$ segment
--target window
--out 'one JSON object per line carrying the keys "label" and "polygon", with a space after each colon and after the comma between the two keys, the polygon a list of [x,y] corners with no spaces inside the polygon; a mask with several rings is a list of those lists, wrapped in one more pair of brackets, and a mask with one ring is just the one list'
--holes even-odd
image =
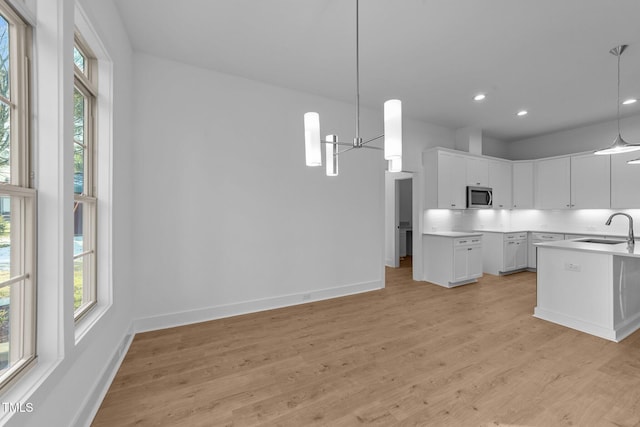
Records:
{"label": "window", "polygon": [[31,187],[30,180],[29,107],[28,102],[30,29],[24,22],[7,4],[5,0],[0,0],[0,387],[4,386],[35,359],[35,303],[35,192]]}
{"label": "window", "polygon": [[97,93],[95,59],[80,37],[77,35],[74,48],[74,137],[73,141],[74,165],[74,206],[73,210],[74,220],[74,316],[77,321],[97,302],[96,257],[96,211],[97,207],[95,177],[95,144],[96,116],[95,111]]}

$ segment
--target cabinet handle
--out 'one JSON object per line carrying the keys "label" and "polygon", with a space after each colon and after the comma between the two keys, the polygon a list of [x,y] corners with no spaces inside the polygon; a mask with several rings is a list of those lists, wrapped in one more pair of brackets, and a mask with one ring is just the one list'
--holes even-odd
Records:
{"label": "cabinet handle", "polygon": [[473,249],[471,248],[466,249],[469,251],[470,251]]}
{"label": "cabinet handle", "polygon": [[467,240],[463,240],[459,241],[460,244],[465,243],[467,243]]}
{"label": "cabinet handle", "polygon": [[455,204],[451,204],[452,208],[453,207],[457,206]]}
{"label": "cabinet handle", "polygon": [[566,207],[570,207],[572,205],[568,204],[567,203]]}
{"label": "cabinet handle", "polygon": [[499,207],[503,207],[502,203],[501,205],[500,203]]}
{"label": "cabinet handle", "polygon": [[480,185],[480,182],[477,182],[476,185]]}

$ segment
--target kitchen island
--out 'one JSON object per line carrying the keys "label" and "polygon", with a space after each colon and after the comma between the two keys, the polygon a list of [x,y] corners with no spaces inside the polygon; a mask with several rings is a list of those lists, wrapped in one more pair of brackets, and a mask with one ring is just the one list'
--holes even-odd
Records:
{"label": "kitchen island", "polygon": [[626,241],[610,241],[594,239],[580,239],[538,243],[537,302],[534,312],[535,317],[552,322],[613,341],[618,342],[640,328],[640,243],[630,248]]}

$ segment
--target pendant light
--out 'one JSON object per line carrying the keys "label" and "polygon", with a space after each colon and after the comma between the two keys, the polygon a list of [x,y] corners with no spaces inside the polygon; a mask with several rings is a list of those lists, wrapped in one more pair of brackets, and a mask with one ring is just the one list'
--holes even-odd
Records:
{"label": "pendant light", "polygon": [[628,143],[622,137],[620,131],[620,57],[629,45],[620,45],[610,50],[610,53],[617,57],[617,123],[618,135],[611,146],[594,152],[597,155],[616,154],[640,150],[640,144]]}
{"label": "pendant light", "polygon": [[[389,100],[384,103],[384,134],[364,141],[360,134],[359,71],[359,0],[356,0],[356,107],[356,123],[355,136],[352,143],[339,142],[337,135],[327,135],[324,142],[320,140],[320,133],[319,114],[315,112],[309,112],[304,115],[305,149],[306,161],[306,166],[322,166],[322,155],[321,144],[325,144],[326,176],[338,176],[338,155],[356,149],[364,148],[384,151],[384,159],[389,160],[389,172],[400,172],[402,167],[402,112],[401,101],[396,99]],[[384,148],[371,146],[367,144],[384,137]],[[337,146],[348,146],[340,152]]]}

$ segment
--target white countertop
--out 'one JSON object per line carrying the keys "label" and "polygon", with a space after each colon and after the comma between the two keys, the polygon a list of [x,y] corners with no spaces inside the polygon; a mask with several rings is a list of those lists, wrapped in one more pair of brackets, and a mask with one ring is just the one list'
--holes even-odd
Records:
{"label": "white countertop", "polygon": [[640,241],[636,241],[633,251],[629,251],[626,241],[616,244],[608,244],[590,243],[573,240],[560,240],[556,241],[539,243],[535,243],[535,246],[550,248],[573,250],[585,252],[599,253],[607,255],[611,255],[633,257],[640,257]]}
{"label": "white countertop", "polygon": [[490,229],[478,229],[474,230],[475,232],[484,233],[484,232],[491,233],[525,233],[531,230],[521,229],[492,229],[488,228]]}
{"label": "white countertop", "polygon": [[483,234],[479,232],[467,231],[442,231],[438,232],[427,232],[422,235],[428,235],[444,237],[450,237],[454,238],[461,237],[469,237],[480,236]]}
{"label": "white countertop", "polygon": [[515,228],[511,229],[503,228],[490,228],[486,229],[474,229],[474,231],[482,233],[484,232],[491,233],[515,233],[530,232],[541,233],[562,234],[566,234],[588,236],[601,236],[618,237],[622,239],[627,238],[624,236],[619,234],[611,233],[607,233],[600,231],[571,231],[563,230],[565,231],[554,230],[544,229],[546,230],[528,229],[519,229]]}

